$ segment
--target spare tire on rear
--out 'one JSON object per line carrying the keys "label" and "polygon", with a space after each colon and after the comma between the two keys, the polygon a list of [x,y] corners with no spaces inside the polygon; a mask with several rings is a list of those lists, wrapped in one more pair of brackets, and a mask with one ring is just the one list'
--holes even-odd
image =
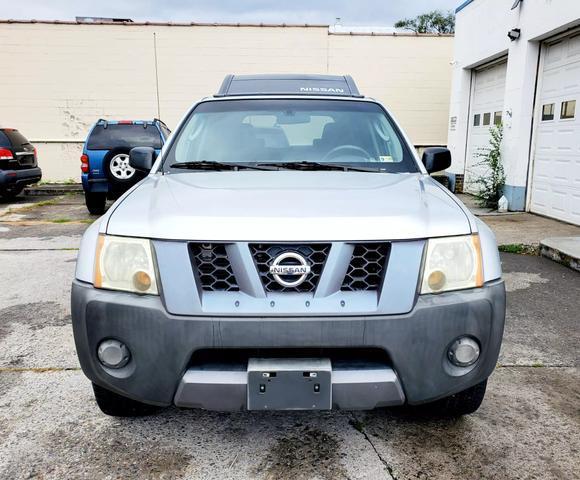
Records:
{"label": "spare tire on rear", "polygon": [[103,169],[108,178],[113,185],[121,185],[125,186],[133,184],[142,177],[138,176],[136,170],[129,165],[129,156],[130,148],[124,147],[120,147],[110,150],[103,160]]}

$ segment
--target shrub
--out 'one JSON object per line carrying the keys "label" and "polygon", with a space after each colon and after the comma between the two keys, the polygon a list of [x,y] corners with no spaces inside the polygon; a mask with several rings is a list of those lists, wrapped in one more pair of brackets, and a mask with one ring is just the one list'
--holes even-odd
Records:
{"label": "shrub", "polygon": [[476,191],[475,195],[480,206],[490,208],[497,209],[499,200],[502,196],[505,183],[505,175],[501,157],[501,144],[503,136],[503,127],[500,125],[490,127],[490,143],[488,147],[483,147],[474,155],[481,160],[474,166],[481,168],[482,172],[475,177],[471,182],[475,187]]}

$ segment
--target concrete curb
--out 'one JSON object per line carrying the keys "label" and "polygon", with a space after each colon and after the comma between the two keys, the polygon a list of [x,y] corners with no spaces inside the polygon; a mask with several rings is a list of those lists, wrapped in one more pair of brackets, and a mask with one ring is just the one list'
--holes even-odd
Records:
{"label": "concrete curb", "polygon": [[25,194],[32,196],[50,196],[67,194],[72,193],[82,193],[83,191],[82,184],[78,183],[79,184],[49,184],[37,185],[25,188]]}
{"label": "concrete curb", "polygon": [[580,237],[551,237],[545,239],[540,242],[540,255],[553,260],[579,272],[580,272]]}

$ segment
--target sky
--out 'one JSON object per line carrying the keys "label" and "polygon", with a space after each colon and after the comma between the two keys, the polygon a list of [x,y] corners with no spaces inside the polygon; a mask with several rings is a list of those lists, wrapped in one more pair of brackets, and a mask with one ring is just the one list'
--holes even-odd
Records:
{"label": "sky", "polygon": [[75,16],[130,18],[136,21],[166,21],[240,23],[286,23],[335,24],[335,17],[340,17],[342,25],[391,26],[399,19],[410,17],[435,9],[454,10],[463,0],[0,0],[0,19],[11,19],[74,20]]}

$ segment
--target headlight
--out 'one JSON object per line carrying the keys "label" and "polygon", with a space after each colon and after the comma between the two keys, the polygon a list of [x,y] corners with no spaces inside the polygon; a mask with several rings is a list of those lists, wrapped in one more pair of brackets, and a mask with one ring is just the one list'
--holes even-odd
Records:
{"label": "headlight", "polygon": [[446,291],[479,287],[483,285],[482,259],[479,236],[475,235],[429,239],[424,263],[421,293],[438,293]]}
{"label": "headlight", "polygon": [[98,241],[96,256],[94,285],[98,288],[127,291],[136,293],[157,295],[158,291],[155,268],[150,241],[146,239],[100,235]]}

